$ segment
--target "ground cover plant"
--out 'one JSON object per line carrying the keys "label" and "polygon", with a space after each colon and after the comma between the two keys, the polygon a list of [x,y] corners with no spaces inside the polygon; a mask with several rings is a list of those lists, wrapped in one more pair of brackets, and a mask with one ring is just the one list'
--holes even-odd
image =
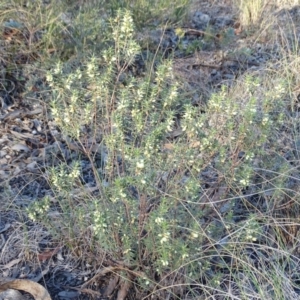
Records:
{"label": "ground cover plant", "polygon": [[[212,1],[204,3],[176,1],[166,17],[164,13],[171,3],[157,1],[157,6],[149,8],[145,1],[65,2],[37,1],[33,3],[16,1],[1,4],[2,43],[1,114],[1,202],[4,221],[10,213],[21,225],[6,226],[7,221],[3,222],[1,253],[1,284],[6,277],[30,279],[44,284],[53,298],[96,299],[103,297],[120,299],[299,299],[299,151],[299,120],[298,116],[299,86],[298,30],[299,8],[293,3],[271,3],[267,1],[233,1],[233,17],[227,22],[225,17],[212,20],[206,11],[218,5]],[[23,262],[12,260],[10,243],[16,243],[15,233],[23,236],[15,248],[21,251],[23,260],[33,272],[21,273],[14,268]],[[220,61],[201,60],[199,55],[222,49]],[[150,31],[144,41],[139,32],[140,28],[144,31]],[[255,51],[262,53],[259,60],[254,59]],[[156,21],[161,30],[151,31]],[[74,276],[74,269],[81,269],[78,276]],[[60,272],[69,274],[66,280]],[[42,275],[33,276],[38,269]],[[182,25],[191,18],[190,25]]]}

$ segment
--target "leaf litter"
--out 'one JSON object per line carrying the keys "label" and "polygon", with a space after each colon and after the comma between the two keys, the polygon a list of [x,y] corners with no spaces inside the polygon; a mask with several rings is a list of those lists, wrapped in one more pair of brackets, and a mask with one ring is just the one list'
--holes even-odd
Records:
{"label": "leaf litter", "polygon": [[[15,78],[11,78],[10,90],[0,94],[1,102],[0,123],[1,127],[0,146],[0,178],[2,185],[2,193],[8,196],[0,198],[0,206],[6,209],[0,212],[1,255],[0,260],[1,271],[0,278],[0,289],[13,288],[33,293],[35,299],[44,300],[51,299],[47,291],[33,281],[38,281],[46,283],[47,288],[56,299],[86,299],[87,295],[101,299],[102,295],[108,297],[114,296],[119,300],[125,299],[130,291],[134,277],[132,270],[127,269],[129,281],[121,281],[119,277],[112,274],[125,268],[120,265],[114,265],[97,270],[102,265],[92,267],[83,260],[90,254],[82,255],[82,262],[63,245],[59,244],[45,229],[26,221],[26,228],[22,225],[23,218],[10,211],[9,207],[15,205],[19,207],[27,206],[32,200],[47,195],[51,195],[50,188],[45,177],[45,169],[49,166],[58,165],[62,158],[70,161],[86,151],[80,145],[72,141],[66,141],[60,135],[54,124],[46,118],[45,107],[39,103],[34,106],[25,105],[20,99],[12,105],[12,98],[22,98],[20,85]],[[197,51],[185,58],[179,52],[174,61],[176,76],[184,78],[187,91],[196,91],[194,105],[202,101],[200,90],[207,98],[213,89],[218,89],[221,84],[231,85],[236,77],[250,69],[255,70],[262,68],[270,56],[265,53],[254,53],[255,57],[248,57],[246,61],[243,57],[233,57],[218,50],[220,38],[216,35],[207,46],[212,48],[205,51]],[[211,184],[203,195],[203,203],[210,203],[211,210],[215,212],[230,209],[222,205],[221,199],[225,197],[228,187],[224,186],[220,187]],[[217,8],[208,6],[202,15],[198,14],[197,18],[192,18],[189,27],[193,26],[200,29],[185,30],[184,37],[188,46],[197,37],[194,31],[202,32],[204,24],[202,20],[209,20],[203,14],[209,15],[209,8],[213,11]],[[22,28],[21,24],[12,20],[6,25],[4,37],[7,42],[18,37]],[[105,156],[105,151],[96,140],[90,139],[85,147],[93,154],[98,153]],[[83,189],[74,189],[73,193],[79,197],[88,193],[98,192],[92,183]],[[164,37],[167,47],[176,42],[175,31],[171,29]],[[235,43],[241,42],[243,35],[241,26],[235,26]],[[160,39],[152,32],[146,39],[153,39],[151,42],[155,50]],[[233,23],[234,16],[229,13],[228,20],[220,18],[214,22],[219,26],[223,22]],[[182,134],[181,128],[171,131],[169,138],[174,140]],[[163,150],[171,153],[174,147],[172,143],[166,143]],[[199,147],[199,141],[191,141],[190,147]],[[95,282],[98,292],[87,287]],[[205,175],[212,178],[214,176],[212,171],[208,171]],[[168,284],[180,283],[180,278],[174,278],[174,282]],[[87,163],[87,169],[92,168]],[[9,283],[3,282],[11,279]],[[36,94],[38,89],[33,90]]]}

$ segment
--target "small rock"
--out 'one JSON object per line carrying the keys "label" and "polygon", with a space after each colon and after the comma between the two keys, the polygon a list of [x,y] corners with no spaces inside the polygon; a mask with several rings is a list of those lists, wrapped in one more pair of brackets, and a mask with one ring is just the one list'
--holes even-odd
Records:
{"label": "small rock", "polygon": [[19,29],[25,28],[24,27],[24,25],[23,24],[18,22],[18,21],[11,19],[8,21],[4,22],[4,27]]}
{"label": "small rock", "polygon": [[30,149],[25,145],[20,143],[18,143],[11,147],[11,149],[15,151],[20,152],[24,151],[25,152],[29,152]]}
{"label": "small rock", "polygon": [[34,161],[32,162],[28,164],[27,164],[26,168],[28,169],[26,170],[32,171],[36,170],[36,165],[37,165],[36,161]]}
{"label": "small rock", "polygon": [[72,17],[71,14],[66,12],[67,13],[62,13],[60,16],[61,22],[62,20],[65,24],[70,25],[71,25],[72,21]]}
{"label": "small rock", "polygon": [[224,27],[228,26],[233,25],[234,22],[233,19],[225,16],[220,16],[222,17],[217,17],[214,21],[214,26],[218,29],[224,28]]}
{"label": "small rock", "polygon": [[234,79],[234,75],[232,74],[223,74],[223,78],[226,79],[230,79],[228,80]]}
{"label": "small rock", "polygon": [[174,30],[163,30],[157,29],[159,30],[153,30],[146,34],[142,37],[138,37],[138,39],[148,41],[150,49],[151,48],[157,49],[158,45],[161,49],[165,49],[172,48],[177,45],[178,39],[178,38],[175,33]]}
{"label": "small rock", "polygon": [[79,295],[79,293],[75,291],[61,291],[63,292],[59,292],[58,295],[61,299],[73,299],[78,297]]}
{"label": "small rock", "polygon": [[222,65],[223,69],[233,71],[237,71],[239,68],[239,63],[235,61],[233,61],[227,60],[229,61],[225,61]]}
{"label": "small rock", "polygon": [[218,83],[221,79],[221,74],[218,70],[216,73],[215,71],[213,75],[212,73],[210,77],[209,83],[212,84]]}
{"label": "small rock", "polygon": [[199,11],[197,11],[192,18],[192,22],[195,27],[200,30],[205,30],[209,23],[211,18],[210,17],[210,16]]}
{"label": "small rock", "polygon": [[13,289],[9,289],[5,291],[0,293],[0,300],[20,300],[24,299],[22,295],[19,291]]}

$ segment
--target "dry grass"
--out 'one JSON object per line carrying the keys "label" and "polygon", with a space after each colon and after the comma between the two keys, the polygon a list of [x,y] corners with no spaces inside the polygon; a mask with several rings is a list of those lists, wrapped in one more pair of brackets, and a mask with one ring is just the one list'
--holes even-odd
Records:
{"label": "dry grass", "polygon": [[[48,114],[43,119],[45,132],[49,128],[57,135],[42,142],[54,145],[36,172],[14,173],[3,181],[1,201],[6,203],[5,211],[1,216],[9,226],[1,235],[0,256],[2,276],[25,276],[29,279],[45,281],[53,295],[59,293],[51,282],[57,272],[66,272],[78,278],[89,276],[76,285],[90,297],[99,295],[99,286],[104,287],[106,296],[119,299],[298,299],[300,268],[299,228],[300,194],[299,184],[300,150],[299,102],[300,62],[299,56],[300,16],[299,1],[192,1],[190,16],[195,10],[212,11],[217,7],[221,13],[228,14],[241,25],[230,43],[222,43],[223,30],[214,40],[211,51],[200,51],[187,58],[174,59],[173,72],[162,81],[162,92],[154,90],[160,79],[157,65],[158,51],[146,62],[148,77],[136,76],[129,60],[127,69],[122,57],[117,57],[115,67],[117,80],[113,81],[102,58],[95,55],[113,43],[104,20],[94,21],[96,14],[110,14],[99,5],[81,2],[69,4],[24,6],[22,1],[0,3],[1,42],[3,71],[1,81],[6,93],[14,86],[7,81],[22,78],[23,84],[10,97],[26,98],[26,105],[43,102]],[[72,109],[69,92],[76,91],[80,95],[73,129],[80,123],[86,110],[93,115],[91,124],[84,123],[85,136],[66,138],[63,124]],[[33,200],[21,194],[32,182],[41,193],[34,197],[37,211],[37,223],[30,222],[24,210]],[[244,65],[233,77],[214,84],[210,79],[212,67],[223,76],[234,61]],[[178,101],[166,111],[162,100],[168,99],[173,75],[180,81]],[[50,104],[51,91],[56,89],[60,94],[56,116]],[[264,59],[259,64],[245,67],[245,59],[257,54]],[[92,109],[86,105],[93,97],[104,99],[103,105]],[[51,79],[51,75],[58,61],[65,67],[64,72]],[[158,137],[152,133],[161,124],[172,129]],[[71,160],[81,160],[79,177]],[[96,185],[91,187],[82,179],[95,178]],[[24,182],[19,194],[14,196],[19,181]],[[67,92],[67,78],[76,78]],[[137,12],[146,3],[135,1]],[[72,25],[65,21],[68,13],[73,16]],[[26,274],[18,272],[19,266],[26,266]],[[102,71],[93,78],[91,70]],[[149,90],[157,97],[150,101]],[[218,59],[209,60],[219,53],[223,55]],[[131,87],[129,81],[133,76],[136,81]],[[140,14],[139,21],[144,22],[145,14]],[[94,55],[95,61],[89,62],[90,53]],[[56,85],[51,83],[57,78],[62,80]],[[163,11],[154,9],[152,16]],[[81,7],[81,14],[72,10]],[[138,118],[141,110],[145,120]],[[154,146],[145,147],[155,139]],[[160,123],[155,123],[158,111]],[[172,113],[172,122],[166,123]],[[123,121],[127,129],[122,132]],[[139,96],[142,101],[134,103]],[[74,72],[77,67],[81,74]],[[121,74],[125,79],[120,83]]]}

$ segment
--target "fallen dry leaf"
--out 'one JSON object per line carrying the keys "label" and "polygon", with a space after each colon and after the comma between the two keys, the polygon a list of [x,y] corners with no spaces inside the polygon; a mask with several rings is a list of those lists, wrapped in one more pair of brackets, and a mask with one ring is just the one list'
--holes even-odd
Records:
{"label": "fallen dry leaf", "polygon": [[170,143],[165,143],[163,146],[162,150],[165,151],[173,150],[174,148],[174,144]]}
{"label": "fallen dry leaf", "polygon": [[52,249],[47,249],[43,252],[38,254],[37,256],[39,261],[44,261],[49,259],[53,256],[59,251],[60,247],[56,247],[55,249],[51,250]]}
{"label": "fallen dry leaf", "polygon": [[15,259],[11,261],[5,265],[0,268],[4,269],[9,269],[20,262],[22,260],[19,258],[17,259]]}

